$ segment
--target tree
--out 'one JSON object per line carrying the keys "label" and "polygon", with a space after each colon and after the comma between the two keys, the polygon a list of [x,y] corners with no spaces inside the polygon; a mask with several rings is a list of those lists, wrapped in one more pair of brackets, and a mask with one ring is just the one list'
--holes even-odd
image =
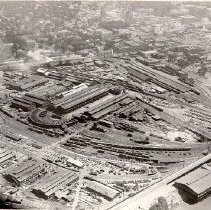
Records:
{"label": "tree", "polygon": [[148,209],[150,210],[169,210],[167,201],[166,201],[165,197],[162,196],[158,198],[158,202],[153,205]]}
{"label": "tree", "polygon": [[162,210],[162,207],[160,203],[155,203],[154,205],[149,208],[149,210]]}
{"label": "tree", "polygon": [[169,210],[168,205],[168,204],[165,197],[162,196],[158,198],[158,203],[160,203],[162,207],[162,210]]}
{"label": "tree", "polygon": [[7,42],[16,44],[17,48],[20,49],[27,50],[27,44],[25,40],[21,37],[17,36],[14,32],[10,31],[9,32],[8,31],[6,35],[7,39]]}

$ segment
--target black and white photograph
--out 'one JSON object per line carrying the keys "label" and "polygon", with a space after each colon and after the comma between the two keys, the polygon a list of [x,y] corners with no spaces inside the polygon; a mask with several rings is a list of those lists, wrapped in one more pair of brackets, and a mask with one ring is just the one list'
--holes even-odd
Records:
{"label": "black and white photograph", "polygon": [[186,1],[110,0],[16,0],[0,0],[0,209],[113,210],[211,210],[211,1]]}

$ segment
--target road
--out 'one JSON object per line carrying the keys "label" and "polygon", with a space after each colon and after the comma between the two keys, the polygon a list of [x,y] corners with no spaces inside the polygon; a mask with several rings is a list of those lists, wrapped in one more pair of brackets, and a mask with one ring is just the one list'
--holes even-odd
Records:
{"label": "road", "polygon": [[73,202],[72,209],[75,210],[77,208],[80,194],[80,191],[83,185],[83,181],[84,175],[85,177],[88,173],[89,172],[87,166],[86,168],[86,164],[83,169],[81,171],[79,175],[79,182],[78,186],[76,190],[75,197]]}
{"label": "road", "polygon": [[[141,208],[143,204],[144,206],[146,202],[153,201],[154,198],[153,195],[160,196],[162,196],[162,192],[164,192],[168,190],[168,188],[171,188],[173,181],[180,177],[184,174],[195,168],[211,159],[211,154],[208,155],[189,165],[172,175],[166,178],[150,187],[138,193],[134,196],[129,198],[118,204],[108,209],[115,210],[135,210],[139,208],[139,205]],[[174,188],[170,189],[171,190]]]}

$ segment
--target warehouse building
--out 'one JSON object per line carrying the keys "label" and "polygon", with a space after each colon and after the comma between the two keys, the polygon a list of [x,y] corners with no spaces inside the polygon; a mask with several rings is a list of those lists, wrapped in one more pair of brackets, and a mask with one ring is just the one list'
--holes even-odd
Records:
{"label": "warehouse building", "polygon": [[98,88],[95,86],[91,86],[93,87],[84,88],[78,91],[78,88],[76,88],[76,92],[74,88],[73,91],[74,92],[68,92],[71,94],[66,94],[62,97],[58,99],[53,101],[52,104],[52,106],[55,108],[53,109],[59,108],[57,107],[63,104],[67,103],[73,99],[74,99],[83,94],[84,93],[88,93],[86,92],[93,91],[91,90]]}
{"label": "warehouse building", "polygon": [[22,97],[17,97],[13,98],[13,100],[11,102],[11,106],[15,108],[22,108],[24,110],[28,111],[32,106],[35,107],[41,107],[45,104],[45,100],[40,97],[37,97],[33,95],[27,95],[27,94]]}
{"label": "warehouse building", "polygon": [[66,87],[63,85],[59,83],[58,84],[51,86],[43,86],[27,93],[25,95],[34,97],[35,95],[37,98],[41,98],[41,99],[50,97],[54,97],[56,95],[61,93],[66,90]]}
{"label": "warehouse building", "polygon": [[6,131],[4,134],[6,137],[11,139],[15,141],[20,141],[22,139],[20,135],[21,134],[14,133],[10,131]]}
{"label": "warehouse building", "polygon": [[48,69],[42,68],[38,68],[36,72],[38,75],[44,76],[47,71],[48,73]]}
{"label": "warehouse building", "polygon": [[51,79],[59,80],[60,81],[65,79],[66,77],[66,75],[61,72],[53,71],[49,72],[46,72],[45,75],[46,76]]}
{"label": "warehouse building", "polygon": [[82,107],[83,106],[89,103],[91,103],[103,97],[108,94],[109,90],[109,87],[104,86],[100,85],[95,85],[97,86],[92,86],[90,87],[77,92],[66,96],[53,102],[52,105],[53,108],[55,112],[61,115],[64,114],[68,113]]}
{"label": "warehouse building", "polygon": [[201,200],[211,193],[211,184],[210,186],[211,180],[211,171],[210,166],[208,166],[206,165],[199,168],[198,168],[184,176],[175,181],[175,187],[181,190],[186,192],[190,198],[197,202],[197,201]]}
{"label": "warehouse building", "polygon": [[126,99],[128,99],[128,95],[124,94],[119,94],[121,95],[115,96],[113,97],[103,101],[93,106],[90,106],[86,113],[88,115],[94,119],[98,119],[110,113],[115,111],[120,108],[121,108],[121,102],[125,104],[126,103],[131,101]]}
{"label": "warehouse building", "polygon": [[0,148],[0,164],[4,163],[4,162],[9,160],[15,157],[15,155],[11,152],[5,149]]}
{"label": "warehouse building", "polygon": [[44,166],[40,165],[38,162],[31,160],[27,161],[22,163],[22,164],[15,167],[11,169],[9,169],[9,171],[5,173],[4,174],[5,179],[13,184],[17,186],[19,186],[26,180],[38,173],[44,170]]}
{"label": "warehouse building", "polygon": [[11,89],[14,89],[20,91],[24,91],[32,89],[39,86],[43,85],[49,81],[49,80],[40,76],[36,75],[37,76],[32,76],[28,78],[23,79],[17,82],[10,82],[6,85]]}
{"label": "warehouse building", "polygon": [[177,93],[189,91],[193,89],[188,85],[176,79],[174,79],[167,74],[163,73],[164,72],[157,71],[149,67],[144,65],[137,62],[129,62],[129,64],[125,66],[129,73],[130,78],[137,82],[148,81],[150,81],[161,87],[170,91],[173,91]]}
{"label": "warehouse building", "polygon": [[82,83],[79,85],[73,86],[71,89],[63,92],[61,94],[62,97],[67,97],[65,96],[72,95],[74,93],[78,92],[89,87],[87,85],[86,83]]}
{"label": "warehouse building", "polygon": [[115,189],[108,186],[100,182],[93,180],[87,180],[86,183],[86,187],[92,191],[96,192],[97,193],[102,196],[111,201],[118,196],[120,192]]}
{"label": "warehouse building", "polygon": [[84,165],[82,162],[76,159],[70,157],[70,158],[67,159],[67,165],[71,165],[70,166],[72,165],[75,166],[79,168],[82,168]]}
{"label": "warehouse building", "polygon": [[74,183],[78,180],[78,176],[76,173],[72,172],[68,172],[60,171],[62,172],[58,172],[53,175],[46,176],[46,178],[39,183],[33,188],[32,192],[39,197],[46,199],[48,199],[54,196],[55,196],[56,192],[57,192],[63,189],[65,186],[70,185]]}
{"label": "warehouse building", "polygon": [[28,111],[30,107],[30,103],[27,101],[26,101],[19,97],[15,97],[17,98],[13,98],[13,100],[11,102],[11,107],[18,108],[20,108],[26,111]]}
{"label": "warehouse building", "polygon": [[[36,107],[43,107],[43,106],[48,104],[48,100],[54,98],[66,90],[66,86],[62,85],[59,82],[57,85],[51,86],[44,86],[37,88],[34,90],[27,92],[24,96],[20,97],[17,97],[13,98],[12,103],[12,107],[16,108],[20,108],[24,110],[28,111],[33,104]],[[72,85],[69,83],[68,81],[69,85]]]}

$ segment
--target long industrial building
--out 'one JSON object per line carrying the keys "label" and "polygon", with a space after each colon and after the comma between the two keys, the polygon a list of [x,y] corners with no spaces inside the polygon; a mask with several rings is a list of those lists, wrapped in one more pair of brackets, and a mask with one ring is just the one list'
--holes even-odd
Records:
{"label": "long industrial building", "polygon": [[179,179],[175,182],[175,187],[184,191],[194,200],[197,201],[202,199],[211,193],[211,171],[210,166],[206,165],[199,168],[198,168],[184,176]]}
{"label": "long industrial building", "polygon": [[16,156],[11,152],[5,149],[0,148],[0,164],[4,163],[4,162],[9,160],[13,158],[14,157]]}
{"label": "long industrial building", "polygon": [[45,101],[46,100],[40,97],[38,97],[34,95],[25,95],[22,97],[17,97],[13,98],[13,100],[11,102],[11,106],[17,108],[22,108],[24,110],[28,111],[32,105],[38,107],[42,107],[44,105]]}
{"label": "long industrial building", "polygon": [[85,105],[101,98],[108,94],[109,90],[109,87],[104,86],[100,85],[95,85],[97,86],[92,86],[90,87],[77,92],[66,96],[61,99],[54,101],[52,105],[54,107],[54,111],[59,114],[61,115],[75,110]]}
{"label": "long industrial building", "polygon": [[36,75],[38,76],[32,76],[28,78],[26,78],[17,82],[10,82],[7,84],[9,88],[17,90],[22,91],[30,90],[31,89],[42,85],[48,82],[50,80],[43,77]]}
{"label": "long industrial building", "polygon": [[61,190],[65,186],[72,184],[78,180],[78,176],[76,173],[72,172],[63,172],[63,171],[47,177],[33,188],[32,192],[38,196],[39,197],[43,197],[41,198],[47,199],[53,196],[57,191]]}
{"label": "long industrial building", "polygon": [[112,200],[117,196],[120,192],[115,189],[108,186],[100,182],[93,180],[87,180],[86,183],[86,187],[92,191],[93,191],[99,194],[107,199],[111,201]]}
{"label": "long industrial building", "polygon": [[162,72],[157,71],[149,67],[137,62],[130,62],[126,65],[125,66],[129,73],[129,76],[134,80],[138,82],[143,81],[151,81],[159,86],[168,90],[176,92],[176,93],[185,92],[192,90],[192,88],[188,85],[178,80],[174,79],[168,75]]}
{"label": "long industrial building", "polygon": [[131,100],[127,94],[121,94],[117,96],[115,96],[99,103],[93,106],[94,107],[90,106],[89,108],[86,112],[86,114],[90,116],[94,119],[98,119],[106,115],[111,112],[113,112],[122,107],[123,106],[127,105],[133,101]]}
{"label": "long industrial building", "polygon": [[[35,88],[37,89],[31,91],[27,93],[26,94],[26,95],[31,96],[35,96],[41,98],[50,97],[56,95],[54,94],[58,94],[64,91],[65,91],[66,87],[59,83],[58,84],[51,86],[43,86],[39,88]],[[71,83],[70,84],[71,86]]]}
{"label": "long industrial building", "polygon": [[33,90],[29,92],[25,93],[25,95],[21,97],[14,97],[12,101],[12,107],[18,108],[22,108],[24,110],[29,110],[31,105],[35,105],[37,107],[43,107],[43,106],[50,98],[54,98],[55,96],[60,94],[64,91],[66,90],[66,86],[59,84],[52,86],[42,86]]}
{"label": "long industrial building", "polygon": [[72,92],[69,93],[71,94],[63,95],[65,96],[52,102],[52,106],[56,109],[57,108],[63,104],[66,104],[73,100],[77,99],[78,97],[83,95],[84,94],[88,94],[101,88],[103,87],[99,85],[95,85],[95,86],[88,87],[84,89],[82,89],[78,91],[77,90]]}
{"label": "long industrial building", "polygon": [[42,165],[35,161],[31,160],[29,160],[11,169],[7,172],[4,175],[4,176],[6,179],[7,180],[13,184],[20,186],[22,182],[23,182],[34,175],[42,171],[45,168]]}

